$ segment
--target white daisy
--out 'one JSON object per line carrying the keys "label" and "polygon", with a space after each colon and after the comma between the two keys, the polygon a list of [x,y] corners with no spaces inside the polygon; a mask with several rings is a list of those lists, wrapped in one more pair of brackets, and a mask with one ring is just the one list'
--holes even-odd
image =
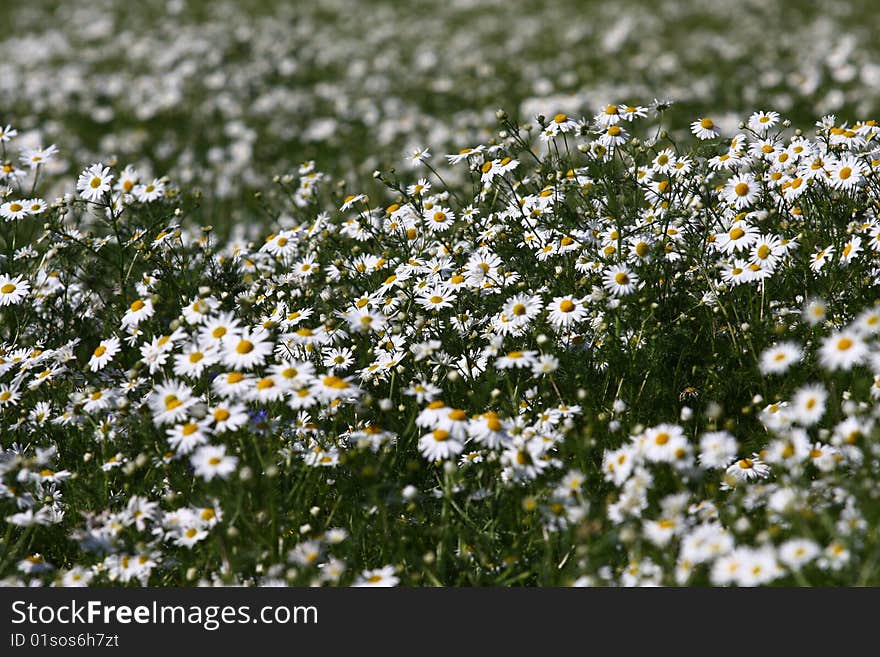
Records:
{"label": "white daisy", "polygon": [[30,284],[19,275],[14,277],[4,274],[0,275],[0,307],[10,305],[16,305],[22,301],[28,294],[30,290]]}
{"label": "white daisy", "polygon": [[778,343],[767,349],[761,354],[759,367],[763,375],[774,374],[780,374],[786,372],[792,365],[800,360],[802,355],[802,351],[800,346],[793,342]]}
{"label": "white daisy", "polygon": [[120,350],[120,340],[115,336],[109,339],[101,341],[94,351],[88,363],[89,369],[94,372],[98,371],[104,368]]}
{"label": "white daisy", "polygon": [[238,457],[227,455],[225,445],[207,445],[197,449],[191,458],[191,463],[194,469],[195,475],[200,477],[209,482],[216,477],[225,479],[235,471],[238,461]]}
{"label": "white daisy", "polygon": [[92,165],[81,173],[78,179],[76,187],[83,199],[93,202],[97,202],[102,199],[104,194],[110,192],[112,183],[114,176],[110,173],[110,169],[102,164],[98,163]]}
{"label": "white daisy", "polygon": [[857,332],[848,329],[831,335],[824,340],[819,352],[819,360],[823,367],[830,370],[849,370],[854,366],[863,363],[868,353],[868,347]]}

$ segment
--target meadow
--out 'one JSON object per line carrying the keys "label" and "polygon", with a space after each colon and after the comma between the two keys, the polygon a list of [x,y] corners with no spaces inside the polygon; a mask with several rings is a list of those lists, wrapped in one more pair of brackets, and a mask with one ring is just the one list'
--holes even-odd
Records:
{"label": "meadow", "polygon": [[880,249],[880,70],[868,3],[720,2],[683,3],[513,2],[454,0],[441,7],[426,2],[95,2],[84,5],[42,0],[6,10],[0,81],[0,584],[30,586],[395,586],[877,585],[880,581],[880,427],[880,308],[877,291]]}

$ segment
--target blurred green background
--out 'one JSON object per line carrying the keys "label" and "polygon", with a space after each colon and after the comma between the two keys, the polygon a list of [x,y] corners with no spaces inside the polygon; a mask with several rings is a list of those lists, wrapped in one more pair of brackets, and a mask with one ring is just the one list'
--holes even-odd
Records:
{"label": "blurred green background", "polygon": [[648,105],[655,97],[677,101],[667,121],[681,129],[699,115],[709,114],[728,132],[750,111],[775,108],[804,128],[829,111],[849,120],[876,116],[880,82],[876,12],[867,1],[814,3],[777,0],[688,2],[472,0],[429,2],[326,0],[318,3],[277,0],[148,0],[143,2],[35,0],[4,6],[0,92],[0,122],[15,124],[31,143],[58,143],[64,159],[56,167],[73,171],[89,162],[114,156],[156,174],[167,174],[179,184],[204,190],[206,215],[216,223],[252,220],[256,214],[253,192],[268,186],[273,175],[294,172],[301,161],[315,159],[319,168],[357,189],[369,187],[374,168],[407,170],[403,160],[409,148],[428,146],[438,155],[491,138],[498,106],[526,121],[539,112],[588,115],[610,101]]}

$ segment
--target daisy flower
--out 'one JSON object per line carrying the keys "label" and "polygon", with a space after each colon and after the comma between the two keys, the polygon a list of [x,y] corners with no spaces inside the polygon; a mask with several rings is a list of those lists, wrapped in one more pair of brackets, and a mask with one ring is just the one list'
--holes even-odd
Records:
{"label": "daisy flower", "polygon": [[850,370],[853,366],[861,364],[865,359],[868,353],[868,347],[857,332],[852,330],[846,330],[829,335],[824,341],[819,351],[819,360],[823,367],[830,370]]}
{"label": "daisy flower", "polygon": [[24,218],[30,213],[24,201],[12,200],[0,205],[0,216],[7,221],[12,221]]}
{"label": "daisy flower", "polygon": [[249,416],[247,409],[244,405],[236,403],[220,403],[210,409],[207,416],[213,424],[213,431],[216,433],[223,433],[227,431],[234,431],[243,426],[248,422]]}
{"label": "daisy flower", "polygon": [[832,245],[813,253],[810,257],[810,269],[815,272],[821,271],[826,263],[831,259],[835,252],[835,249]]}
{"label": "daisy flower", "polygon": [[282,231],[279,233],[268,236],[259,251],[266,251],[272,255],[283,259],[295,253],[297,249],[297,245],[292,231]]}
{"label": "daisy flower", "polygon": [[365,570],[354,583],[352,587],[396,587],[399,583],[399,578],[395,576],[395,570],[394,566],[388,565],[379,569]]}
{"label": "daisy flower", "polygon": [[95,349],[88,363],[89,369],[93,372],[101,370],[107,365],[120,350],[120,340],[115,336],[107,340],[102,340]]}
{"label": "daisy flower", "polygon": [[652,170],[656,173],[664,175],[670,173],[677,161],[676,155],[672,149],[667,148],[660,151],[652,162]]}
{"label": "daisy flower", "polygon": [[441,232],[451,227],[455,221],[455,213],[449,208],[435,206],[435,207],[425,212],[424,217],[425,224],[429,232],[434,233]]}
{"label": "daisy flower", "polygon": [[719,131],[713,120],[707,117],[703,117],[691,123],[690,128],[692,133],[700,140],[707,140],[719,136]]}
{"label": "daisy flower", "polygon": [[827,306],[823,300],[816,298],[808,300],[804,307],[802,315],[805,321],[812,326],[814,326],[825,320],[827,313]]}
{"label": "daisy flower", "polygon": [[780,115],[774,111],[766,112],[760,111],[752,114],[748,121],[748,125],[749,129],[762,136],[779,121]]}
{"label": "daisy flower", "polygon": [[9,406],[16,406],[20,397],[17,385],[0,384],[0,409]]}
{"label": "daisy flower", "polygon": [[416,303],[426,309],[431,310],[439,310],[445,308],[452,308],[452,302],[456,300],[457,296],[444,285],[439,285],[427,288],[421,292],[419,298],[416,299]]}
{"label": "daisy flower", "polygon": [[613,104],[609,104],[594,116],[594,122],[603,129],[616,124],[624,117],[620,106]]}
{"label": "daisy flower", "polygon": [[632,293],[637,288],[639,281],[638,276],[626,267],[619,265],[615,265],[606,269],[603,275],[603,286],[612,296],[621,297]]}
{"label": "daisy flower", "polygon": [[430,461],[453,459],[463,450],[463,443],[453,437],[449,430],[438,428],[422,436],[418,443],[418,447],[423,456]]}
{"label": "daisy flower", "polygon": [[786,252],[786,248],[782,245],[782,241],[777,235],[759,235],[751,248],[752,257],[751,262],[768,266],[773,267]]}
{"label": "daisy flower", "polygon": [[216,477],[225,479],[235,471],[238,461],[238,457],[227,455],[225,445],[207,445],[197,449],[190,459],[196,475],[209,482]]}
{"label": "daisy flower", "polygon": [[193,526],[186,527],[180,526],[177,531],[175,538],[175,544],[179,546],[186,547],[191,549],[198,542],[207,538],[208,534],[206,530]]}
{"label": "daisy flower", "polygon": [[543,354],[536,359],[532,365],[532,372],[535,377],[537,377],[553,373],[559,368],[559,359],[551,354]]}
{"label": "daisy flower", "polygon": [[167,433],[169,446],[179,454],[190,454],[195,448],[208,442],[207,421],[198,422],[191,420],[167,430]]}
{"label": "daisy flower", "polygon": [[733,463],[726,469],[725,474],[736,482],[751,482],[760,478],[763,479],[769,477],[771,468],[759,458],[757,454],[753,454],[751,458],[743,458],[738,460]]}
{"label": "daisy flower", "polygon": [[101,200],[104,194],[110,191],[112,182],[114,177],[110,172],[109,167],[105,167],[102,163],[97,163],[84,170],[79,176],[76,187],[79,192],[81,197],[87,201],[94,202]]}
{"label": "daisy flower", "polygon": [[147,400],[153,415],[154,423],[158,426],[182,421],[188,415],[190,410],[199,400],[194,396],[191,388],[183,383],[173,381],[157,385],[150,394]]}
{"label": "daisy flower", "polygon": [[18,131],[8,124],[4,128],[0,123],[0,143],[7,143],[11,140],[18,135]]}
{"label": "daisy flower", "polygon": [[753,273],[749,268],[749,264],[744,260],[740,259],[736,259],[721,271],[721,278],[726,283],[734,286],[747,283],[753,280]]}
{"label": "daisy flower", "polygon": [[760,236],[758,229],[743,221],[735,221],[726,232],[715,234],[714,248],[718,251],[725,254],[743,251],[749,249]]}
{"label": "daisy flower", "polygon": [[688,441],[681,426],[669,424],[662,424],[645,431],[645,438],[642,448],[647,459],[654,462],[671,462],[681,457],[683,451],[686,452],[688,448]]}
{"label": "daisy flower", "polygon": [[568,295],[561,297],[556,297],[547,305],[548,313],[548,320],[556,329],[567,328],[583,320],[587,315],[587,310],[583,305],[582,301]]}
{"label": "daisy flower", "polygon": [[861,238],[857,236],[853,236],[843,247],[841,251],[840,260],[841,264],[846,265],[850,264],[855,257],[862,251],[861,242]]}
{"label": "daisy flower", "polygon": [[223,312],[214,317],[209,317],[204,321],[204,325],[199,332],[199,339],[201,343],[210,344],[222,344],[226,342],[236,342],[241,332],[241,327],[238,319],[230,312]]}
{"label": "daisy flower", "polygon": [[40,198],[30,198],[32,199],[27,199],[22,202],[31,215],[38,215],[44,212],[48,207],[46,201]]}
{"label": "daisy flower", "polygon": [[779,560],[793,571],[798,571],[805,565],[820,555],[820,548],[814,541],[804,538],[793,538],[783,543],[779,548]]}
{"label": "daisy flower", "polygon": [[598,139],[599,144],[607,148],[612,148],[625,143],[628,137],[628,132],[619,125],[615,124],[616,125],[610,125]]}
{"label": "daisy flower", "polygon": [[332,375],[329,375],[317,378],[310,388],[310,392],[320,399],[327,401],[332,401],[338,399],[352,399],[357,397],[360,393],[360,389],[348,380]]}
{"label": "daisy flower", "polygon": [[746,173],[733,176],[728,182],[724,189],[723,196],[726,201],[737,209],[742,209],[751,205],[757,198],[760,191],[760,187],[753,175]]}
{"label": "daisy flower", "polygon": [[705,433],[701,436],[700,443],[700,451],[698,458],[701,465],[706,468],[722,468],[727,466],[736,455],[738,446],[735,438],[729,433],[725,431],[715,431]]}
{"label": "daisy flower", "polygon": [[876,335],[880,330],[880,306],[873,306],[875,307],[865,309],[856,317],[851,326],[852,330],[864,336]]}
{"label": "daisy flower", "polygon": [[288,388],[297,388],[310,385],[314,381],[315,366],[309,362],[305,362],[289,360],[280,360],[270,367],[270,373],[276,377],[282,385]]}
{"label": "daisy flower", "polygon": [[416,167],[429,159],[431,155],[428,148],[415,148],[410,153],[408,157],[411,166]]}
{"label": "daisy flower", "polygon": [[253,387],[248,395],[249,399],[263,403],[275,401],[282,399],[285,395],[288,389],[280,383],[276,377],[269,375],[255,379]]}
{"label": "daisy flower", "polygon": [[224,364],[234,369],[242,369],[247,370],[264,364],[267,357],[273,352],[274,346],[265,333],[255,333],[246,327],[236,339],[227,341],[224,345],[222,360]]}
{"label": "daisy flower", "polygon": [[543,303],[540,297],[535,295],[517,294],[506,301],[502,309],[502,313],[511,321],[524,324],[538,316],[543,308]]}
{"label": "daisy flower", "polygon": [[450,164],[455,165],[468,158],[482,152],[484,146],[480,146],[475,148],[465,148],[459,151],[455,154],[446,155],[447,160]]}
{"label": "daisy flower", "polygon": [[165,193],[165,183],[159,179],[155,179],[147,184],[140,184],[135,186],[132,193],[139,202],[144,203],[150,203],[162,197]]}
{"label": "daisy flower", "polygon": [[30,290],[30,286],[28,282],[24,280],[22,276],[11,277],[2,273],[0,276],[0,307],[10,305],[17,305],[27,296]]}
{"label": "daisy flower", "polygon": [[848,155],[838,160],[829,166],[829,171],[830,175],[829,182],[834,189],[849,190],[861,185],[864,179],[864,165],[859,159],[854,156]]}
{"label": "daisy flower", "polygon": [[138,299],[131,303],[128,309],[122,318],[120,325],[122,329],[138,326],[144,320],[154,316],[155,310],[150,298]]}
{"label": "daisy flower", "polygon": [[332,373],[336,371],[345,371],[354,363],[354,353],[351,348],[345,347],[343,348],[325,348],[322,353],[323,357],[322,363]]}
{"label": "daisy flower", "polygon": [[804,427],[810,426],[818,422],[825,413],[828,394],[825,388],[820,384],[808,384],[802,387],[796,392],[792,401],[791,413],[794,420]]}
{"label": "daisy flower", "polygon": [[21,152],[20,161],[24,164],[33,169],[44,164],[50,160],[56,155],[58,151],[57,147],[53,144],[46,148],[41,148],[25,149]]}
{"label": "daisy flower", "polygon": [[512,351],[498,358],[495,363],[496,369],[510,369],[514,368],[518,369],[531,367],[534,363],[537,352],[533,351]]}
{"label": "daisy flower", "polygon": [[114,189],[123,194],[127,194],[131,193],[134,187],[138,182],[140,177],[136,169],[131,165],[127,165],[120,174]]}
{"label": "daisy flower", "polygon": [[774,345],[766,350],[761,354],[759,366],[762,374],[766,375],[771,374],[781,374],[787,371],[792,365],[800,360],[802,356],[802,351],[800,346],[793,342],[783,342]]}

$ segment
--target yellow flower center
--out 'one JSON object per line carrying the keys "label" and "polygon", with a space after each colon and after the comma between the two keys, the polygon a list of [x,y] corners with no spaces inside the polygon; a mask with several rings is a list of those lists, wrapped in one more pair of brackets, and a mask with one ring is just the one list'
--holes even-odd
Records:
{"label": "yellow flower center", "polygon": [[346,381],[338,377],[334,376],[328,376],[323,378],[322,382],[324,386],[334,389],[340,389],[340,390],[349,388],[351,386]]}

